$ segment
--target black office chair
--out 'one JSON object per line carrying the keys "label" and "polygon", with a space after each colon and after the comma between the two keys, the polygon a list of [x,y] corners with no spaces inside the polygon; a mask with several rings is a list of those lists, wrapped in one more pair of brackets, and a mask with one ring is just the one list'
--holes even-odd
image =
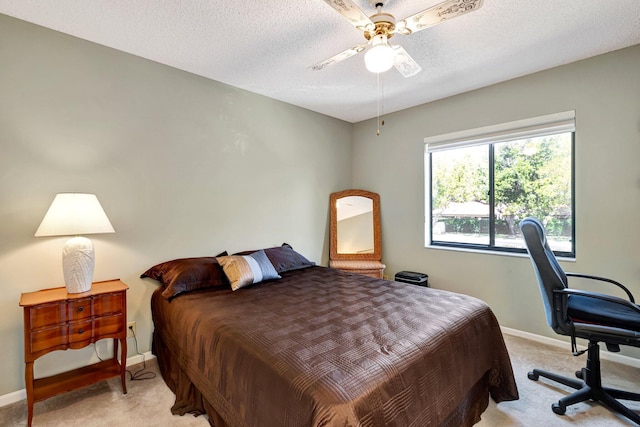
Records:
{"label": "black office chair", "polygon": [[[640,347],[640,306],[636,305],[632,294],[624,285],[610,279],[589,275],[564,272],[560,266],[548,244],[542,224],[536,218],[526,218],[519,224],[535,271],[545,309],[547,322],[556,333],[571,337],[572,351],[575,357],[587,351],[586,367],[575,373],[578,379],[565,377],[549,372],[537,369],[528,373],[528,378],[535,381],[541,376],[578,390],[551,405],[554,412],[561,415],[565,413],[567,406],[588,400],[599,401],[614,411],[621,414],[640,425],[640,415],[623,405],[617,399],[623,400],[640,401],[640,394],[618,390],[602,386],[598,343],[603,342],[609,351],[616,352],[620,351],[619,344]],[[630,301],[614,296],[569,288],[567,276],[602,281],[616,285],[626,293]],[[576,337],[588,340],[587,350],[577,352]]]}

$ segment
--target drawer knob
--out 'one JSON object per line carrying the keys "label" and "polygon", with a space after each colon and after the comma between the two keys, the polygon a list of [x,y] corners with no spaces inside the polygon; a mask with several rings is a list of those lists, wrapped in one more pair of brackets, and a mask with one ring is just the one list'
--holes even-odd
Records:
{"label": "drawer knob", "polygon": [[79,334],[82,334],[86,331],[82,328],[80,328],[78,331]]}
{"label": "drawer knob", "polygon": [[79,306],[81,307],[78,307],[77,312],[82,312],[84,311],[84,307],[83,306]]}

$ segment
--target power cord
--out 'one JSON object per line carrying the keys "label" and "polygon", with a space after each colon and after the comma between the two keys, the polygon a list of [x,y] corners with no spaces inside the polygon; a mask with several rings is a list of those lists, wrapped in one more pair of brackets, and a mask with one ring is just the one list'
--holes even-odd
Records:
{"label": "power cord", "polygon": [[156,375],[154,372],[148,371],[145,372],[146,366],[146,360],[144,354],[140,353],[138,349],[137,337],[133,328],[129,328],[133,336],[135,347],[136,354],[142,356],[143,361],[142,364],[143,364],[142,368],[137,371],[133,373],[127,369],[126,372],[129,373],[131,381],[152,379],[156,377]]}
{"label": "power cord", "polygon": [[[140,353],[138,349],[137,337],[133,328],[128,328],[128,331],[131,331],[135,346],[136,354],[142,357],[143,361],[142,364],[143,364],[142,368],[134,372],[133,372],[128,369],[125,370],[129,375],[131,381],[143,380],[147,380],[156,378],[156,374],[154,372],[148,371],[145,372],[146,366],[146,360],[144,354]],[[94,342],[94,351],[98,359],[102,362],[103,360],[98,353],[96,344]]]}

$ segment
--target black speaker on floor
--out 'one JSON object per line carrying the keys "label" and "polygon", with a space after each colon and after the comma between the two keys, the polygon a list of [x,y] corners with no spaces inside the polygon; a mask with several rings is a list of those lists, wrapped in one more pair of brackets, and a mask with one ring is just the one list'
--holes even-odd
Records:
{"label": "black speaker on floor", "polygon": [[424,273],[415,272],[409,271],[401,271],[396,274],[394,280],[398,282],[408,283],[420,286],[429,287],[428,282],[428,275]]}

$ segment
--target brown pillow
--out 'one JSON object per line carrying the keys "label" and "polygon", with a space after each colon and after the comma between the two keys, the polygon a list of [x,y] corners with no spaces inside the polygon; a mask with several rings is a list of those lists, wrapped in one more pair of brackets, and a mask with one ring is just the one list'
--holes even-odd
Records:
{"label": "brown pillow", "polygon": [[[315,266],[315,262],[310,261],[300,254],[295,251],[292,246],[284,242],[282,246],[264,249],[267,256],[273,265],[278,274],[288,271],[296,270]],[[247,255],[256,251],[252,250],[250,251],[246,251],[240,252],[234,255]]]}
{"label": "brown pillow", "polygon": [[[215,257],[195,257],[193,258],[187,258],[177,259],[161,263],[152,267],[140,276],[141,278],[148,277],[160,281],[164,288],[162,296],[167,299],[171,299],[183,293],[200,289],[209,288],[220,288],[229,287],[230,285],[222,269]],[[226,251],[217,256],[227,256]]]}

